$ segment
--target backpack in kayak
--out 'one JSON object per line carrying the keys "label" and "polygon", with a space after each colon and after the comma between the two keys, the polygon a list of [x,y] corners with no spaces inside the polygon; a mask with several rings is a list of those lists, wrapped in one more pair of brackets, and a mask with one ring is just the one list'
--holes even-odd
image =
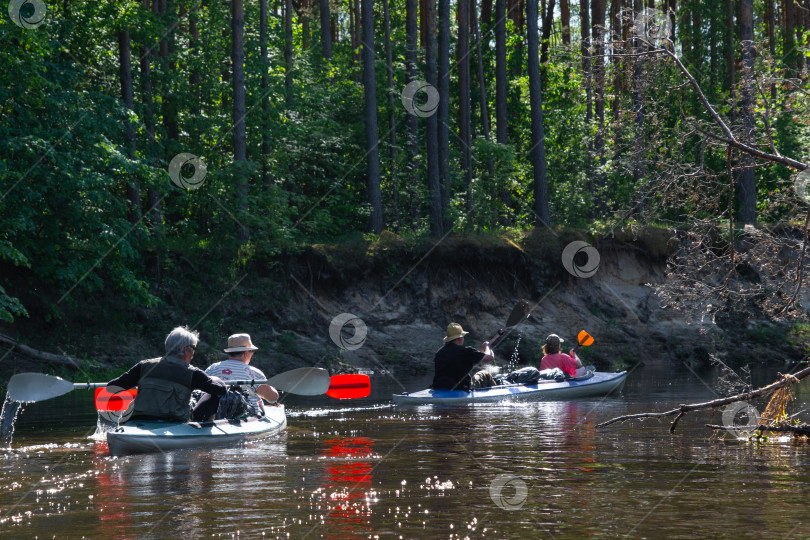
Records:
{"label": "backpack in kayak", "polygon": [[510,372],[505,379],[510,383],[515,384],[534,384],[539,380],[540,376],[539,370],[533,367],[529,366]]}
{"label": "backpack in kayak", "polygon": [[225,395],[220,397],[219,404],[216,415],[216,419],[232,419],[237,420],[245,418],[249,415],[251,408],[244,390],[238,387],[231,387]]}

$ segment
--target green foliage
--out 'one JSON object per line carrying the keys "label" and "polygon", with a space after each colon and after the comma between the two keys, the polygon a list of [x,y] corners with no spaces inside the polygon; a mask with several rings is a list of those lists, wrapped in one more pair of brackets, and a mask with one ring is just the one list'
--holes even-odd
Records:
{"label": "green foliage", "polygon": [[[305,36],[303,14],[295,13],[293,65],[285,66],[283,17],[270,13],[267,62],[261,56],[258,3],[245,2],[245,46],[247,162],[233,163],[230,3],[171,2],[165,15],[145,10],[140,3],[78,1],[49,3],[45,23],[37,29],[20,29],[5,16],[0,24],[0,267],[0,319],[7,321],[31,311],[51,319],[107,290],[129,306],[157,307],[178,282],[190,287],[231,286],[254,261],[270,261],[314,243],[329,242],[368,230],[366,147],[361,69],[349,37],[349,19],[337,16],[339,35],[329,62],[320,56],[318,17],[313,13]],[[640,133],[635,126],[632,60],[616,55],[605,63],[605,124],[588,115],[588,84],[592,100],[596,81],[584,77],[579,42],[566,47],[552,40],[542,77],[545,149],[552,221],[557,225],[605,230],[643,210],[654,220],[684,222],[690,217],[715,219],[727,212],[719,196],[709,201],[701,194],[726,191],[724,147],[709,142],[695,129],[714,130],[704,109],[673,64],[644,58],[643,81],[645,124]],[[485,88],[478,88],[476,48],[471,50],[473,155],[472,214],[467,212],[467,187],[461,168],[462,149],[458,137],[458,69],[450,69],[450,221],[456,230],[499,231],[508,226],[520,231],[535,224],[525,31],[507,20],[508,144],[495,143],[495,49],[490,27],[481,29]],[[408,114],[399,95],[407,83],[404,4],[392,5],[393,105],[389,104],[382,31],[377,38],[378,147],[386,225],[408,243],[427,237],[428,195],[426,180],[424,119],[419,118],[418,154],[414,171],[406,142]],[[757,134],[771,134],[780,153],[804,159],[810,140],[804,79],[794,78],[795,84],[770,86],[767,76],[794,76],[799,60],[793,37],[778,29],[774,59],[759,46],[756,69],[760,91],[755,108]],[[726,120],[736,114],[727,79],[725,3],[689,1],[679,5],[678,49],[708,97]],[[794,215],[790,170],[776,166],[757,168],[759,213],[765,221],[790,220]],[[208,172],[198,189],[183,190],[169,182],[168,163],[181,151],[203,158]],[[120,96],[118,37],[125,28],[130,32],[134,111],[127,111]],[[129,219],[128,186],[141,188],[134,222]],[[491,132],[484,137],[479,99],[485,89]],[[639,180],[632,175],[638,140],[647,169]],[[125,147],[124,126],[136,128],[134,155]],[[388,113],[393,114],[396,153],[391,159]],[[238,178],[248,179],[247,209],[235,183]],[[250,243],[241,248],[235,234],[243,226],[250,230]],[[597,133],[605,139],[604,161],[593,152]],[[185,279],[190,266],[206,278]],[[756,25],[756,40],[767,39],[763,25]],[[190,35],[190,17],[194,17],[199,38]],[[293,86],[289,94],[284,80],[289,67]],[[149,212],[152,200],[160,200],[159,211]],[[450,56],[454,59],[456,34],[452,35]],[[152,94],[146,91],[146,65]]]}

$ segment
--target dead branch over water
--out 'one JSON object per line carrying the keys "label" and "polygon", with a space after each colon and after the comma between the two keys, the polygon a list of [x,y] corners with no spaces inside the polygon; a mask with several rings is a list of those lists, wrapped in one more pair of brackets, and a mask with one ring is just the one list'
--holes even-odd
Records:
{"label": "dead branch over water", "polygon": [[596,425],[597,428],[607,426],[619,422],[641,418],[660,418],[672,416],[676,416],[670,427],[670,432],[674,432],[676,426],[679,420],[688,412],[705,409],[711,409],[737,402],[746,401],[768,395],[785,386],[796,382],[810,375],[810,367],[807,367],[794,374],[780,375],[780,379],[764,387],[751,391],[713,400],[707,402],[681,405],[677,408],[663,412],[651,412],[620,416]]}

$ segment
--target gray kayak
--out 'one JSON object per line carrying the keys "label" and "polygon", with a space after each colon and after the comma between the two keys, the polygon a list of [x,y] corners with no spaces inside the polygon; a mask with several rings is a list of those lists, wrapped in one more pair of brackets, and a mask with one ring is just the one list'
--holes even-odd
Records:
{"label": "gray kayak", "polygon": [[627,374],[626,370],[618,373],[592,372],[582,378],[559,381],[540,381],[534,384],[519,384],[503,385],[469,391],[441,389],[427,389],[409,393],[393,394],[394,404],[407,405],[438,404],[464,404],[484,402],[496,402],[508,400],[521,400],[532,401],[572,399],[607,395],[620,389],[624,384]]}
{"label": "gray kayak", "polygon": [[286,418],[284,404],[274,406],[265,406],[265,416],[260,418],[256,417],[249,417],[243,420],[219,420],[211,422],[198,422],[180,423],[160,421],[133,420],[107,433],[107,440],[110,456],[120,456],[141,453],[152,453],[185,448],[203,448],[239,445],[247,441],[270,437],[279,433],[286,428]]}

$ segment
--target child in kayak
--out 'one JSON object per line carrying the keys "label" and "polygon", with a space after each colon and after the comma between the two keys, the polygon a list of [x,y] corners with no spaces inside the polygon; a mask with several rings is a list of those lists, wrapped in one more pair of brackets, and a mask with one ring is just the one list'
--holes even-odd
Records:
{"label": "child in kayak", "polygon": [[564,340],[559,336],[555,334],[550,334],[546,339],[543,349],[544,356],[541,361],[539,369],[542,371],[548,369],[559,368],[568,375],[572,377],[579,377],[586,374],[586,370],[577,356],[574,350],[570,350],[569,355],[560,352],[561,344]]}

